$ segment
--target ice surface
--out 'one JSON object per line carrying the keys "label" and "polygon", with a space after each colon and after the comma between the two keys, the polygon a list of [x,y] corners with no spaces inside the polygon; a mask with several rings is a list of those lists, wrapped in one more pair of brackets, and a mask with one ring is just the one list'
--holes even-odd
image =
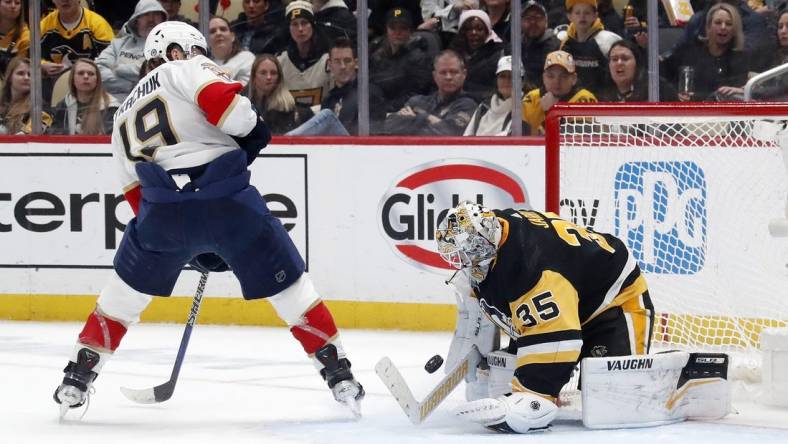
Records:
{"label": "ice surface", "polygon": [[392,357],[420,400],[442,375],[442,369],[431,376],[423,370],[423,364],[437,352],[445,357],[451,334],[430,333],[342,330],[342,339],[352,361],[354,373],[366,388],[367,396],[362,405],[364,418],[354,422],[351,413],[336,403],[309,360],[286,329],[196,325],[173,399],[158,405],[136,405],[124,398],[118,387],[146,388],[167,381],[181,336],[183,325],[133,325],[113,359],[107,363],[95,384],[96,392],[83,420],[58,423],[57,406],[51,399],[82,324],[70,323],[0,322],[0,443],[90,444],[227,443],[288,443],[377,444],[488,442],[497,444],[530,442],[575,444],[579,442],[638,443],[788,443],[788,410],[769,410],[754,403],[736,404],[741,413],[716,424],[691,422],[649,429],[603,431],[586,430],[577,422],[560,422],[549,432],[535,436],[502,435],[456,420],[447,410],[462,401],[462,385],[423,425],[413,427],[373,372],[374,365],[383,354]]}

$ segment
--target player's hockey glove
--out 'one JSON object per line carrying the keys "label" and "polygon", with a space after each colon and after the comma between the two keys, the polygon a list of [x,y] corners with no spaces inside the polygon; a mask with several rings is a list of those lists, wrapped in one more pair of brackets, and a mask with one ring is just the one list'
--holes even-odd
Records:
{"label": "player's hockey glove", "polygon": [[256,158],[260,151],[267,146],[271,139],[271,134],[269,129],[259,114],[258,113],[257,125],[244,137],[231,136],[236,142],[242,150],[246,152],[247,156],[247,165],[251,164]]}
{"label": "player's hockey glove", "polygon": [[214,272],[212,273],[228,271],[229,267],[225,261],[219,256],[213,253],[202,253],[193,258],[188,264],[200,272],[203,273]]}

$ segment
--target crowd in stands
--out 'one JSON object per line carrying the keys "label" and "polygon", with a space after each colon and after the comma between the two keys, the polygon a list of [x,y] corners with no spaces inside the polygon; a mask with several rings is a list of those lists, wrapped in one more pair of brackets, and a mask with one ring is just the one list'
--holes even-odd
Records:
{"label": "crowd in stands", "polygon": [[[358,135],[357,111],[362,100],[369,102],[369,132],[374,135],[507,135],[512,133],[511,110],[521,105],[523,135],[542,135],[545,113],[558,102],[636,102],[649,100],[647,55],[650,44],[646,0],[368,0],[369,96],[359,97],[356,0],[237,0],[244,10],[235,17],[224,16],[214,0],[206,35],[210,58],[232,79],[245,85],[244,90],[276,135]],[[166,20],[178,20],[197,26],[182,14],[179,0],[143,0],[123,2],[93,0],[41,0],[41,69],[44,104],[42,119],[47,134],[111,134],[114,112],[148,70],[143,57],[144,41],[154,26]],[[745,82],[753,75],[788,62],[788,0],[692,0],[695,12],[686,24],[670,24],[674,17],[659,4],[659,31],[676,37],[658,50],[660,55],[659,89],[661,101],[741,101]],[[26,20],[29,0],[0,0],[0,134],[29,134],[31,127],[31,64],[29,58],[30,34]],[[512,86],[511,1],[521,1],[521,47],[522,103],[514,105]],[[780,101],[788,97],[788,81],[777,79],[755,91],[755,98]]]}

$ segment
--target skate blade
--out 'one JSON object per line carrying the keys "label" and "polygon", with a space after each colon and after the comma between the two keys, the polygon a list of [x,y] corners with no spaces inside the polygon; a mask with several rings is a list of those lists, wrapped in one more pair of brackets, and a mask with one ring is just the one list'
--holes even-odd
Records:
{"label": "skate blade", "polygon": [[65,417],[70,408],[69,407],[69,406],[64,403],[60,403],[62,404],[59,404],[59,416],[58,420],[62,423],[66,420]]}
{"label": "skate blade", "polygon": [[356,420],[360,419],[362,417],[360,403],[354,397],[349,399],[342,402],[349,408],[353,415]]}

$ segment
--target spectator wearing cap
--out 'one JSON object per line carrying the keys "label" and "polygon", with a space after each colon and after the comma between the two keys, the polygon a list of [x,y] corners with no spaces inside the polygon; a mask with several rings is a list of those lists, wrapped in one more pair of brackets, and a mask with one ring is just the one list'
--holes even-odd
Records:
{"label": "spectator wearing cap", "polygon": [[427,94],[432,84],[430,61],[420,38],[414,38],[413,33],[414,24],[411,13],[407,9],[401,8],[392,8],[386,14],[386,34],[373,49],[370,56],[370,83],[380,88],[385,99],[384,106],[386,112],[394,112],[403,107],[408,99],[417,94]]}
{"label": "spectator wearing cap", "polygon": [[523,119],[528,126],[530,135],[544,135],[544,128],[545,114],[552,106],[559,102],[575,103],[598,102],[594,94],[578,85],[578,76],[575,62],[569,53],[560,50],[549,53],[546,57],[543,74],[543,88],[531,90],[524,98],[522,109]]}
{"label": "spectator wearing cap", "polygon": [[236,20],[231,22],[230,27],[239,41],[242,50],[247,50],[256,55],[265,53],[277,54],[286,49],[288,42],[288,32],[283,8],[274,6],[269,0],[244,0],[242,3],[243,11]]}
{"label": "spectator wearing cap", "polygon": [[368,20],[368,25],[370,29],[370,39],[372,40],[384,36],[386,32],[386,27],[387,15],[394,8],[407,10],[411,18],[414,30],[423,23],[421,12],[421,2],[418,0],[378,0],[373,2],[369,2],[370,14]]}
{"label": "spectator wearing cap", "polygon": [[209,20],[208,37],[207,41],[209,46],[211,59],[221,68],[226,71],[230,78],[245,85],[248,83],[251,73],[251,66],[254,62],[255,58],[254,54],[249,51],[241,49],[241,45],[235,34],[231,29],[228,21],[224,17],[214,16]]}
{"label": "spectator wearing cap", "polygon": [[385,134],[406,135],[458,136],[462,135],[477,104],[473,98],[462,91],[466,76],[466,70],[462,56],[449,48],[435,56],[433,63],[433,79],[437,87],[437,91],[428,95],[417,95],[411,98],[406,102],[405,106],[395,113],[390,114],[385,118]]}
{"label": "spectator wearing cap", "polygon": [[521,22],[522,36],[522,58],[524,63],[525,73],[526,90],[543,87],[542,76],[546,55],[560,48],[560,41],[556,36],[553,29],[548,27],[547,11],[541,3],[531,0],[523,5]]}
{"label": "spectator wearing cap", "polygon": [[479,101],[488,96],[495,90],[495,72],[498,59],[503,55],[504,44],[492,29],[489,17],[486,12],[477,9],[465,11],[460,15],[460,26],[458,34],[454,38],[450,47],[464,57],[467,69],[467,76],[464,87],[465,91]]}
{"label": "spectator wearing cap", "polygon": [[561,49],[571,54],[577,67],[578,84],[591,91],[597,91],[603,86],[607,64],[607,55],[612,44],[622,38],[618,35],[606,30],[598,17],[596,0],[566,0],[567,15],[570,23],[561,45]]}
{"label": "spectator wearing cap", "polygon": [[309,106],[319,105],[329,88],[330,80],[327,64],[329,56],[324,41],[315,28],[315,21],[311,3],[303,0],[294,0],[287,5],[286,15],[289,25],[289,42],[286,50],[277,56],[281,66],[286,86],[297,102]]}
{"label": "spectator wearing cap", "polygon": [[512,58],[509,54],[500,58],[497,64],[496,75],[496,92],[481,102],[474,112],[464,133],[465,136],[505,136],[511,134],[511,112],[513,107],[512,86]]}
{"label": "spectator wearing cap", "polygon": [[312,0],[312,4],[314,11],[315,22],[321,30],[324,37],[328,39],[327,42],[329,46],[339,37],[345,37],[355,41],[357,28],[356,19],[343,0]]}
{"label": "spectator wearing cap", "polygon": [[180,15],[181,1],[179,0],[158,0],[159,2],[165,10],[167,14],[169,21],[178,21],[186,23],[196,28],[200,28],[198,24],[192,21],[181,14]]}
{"label": "spectator wearing cap", "polygon": [[103,89],[121,103],[137,83],[140,68],[144,59],[144,47],[147,36],[154,27],[168,18],[167,13],[158,0],[139,0],[132,15],[123,27],[125,32],[111,41],[109,46],[103,50],[96,60],[100,73]]}

